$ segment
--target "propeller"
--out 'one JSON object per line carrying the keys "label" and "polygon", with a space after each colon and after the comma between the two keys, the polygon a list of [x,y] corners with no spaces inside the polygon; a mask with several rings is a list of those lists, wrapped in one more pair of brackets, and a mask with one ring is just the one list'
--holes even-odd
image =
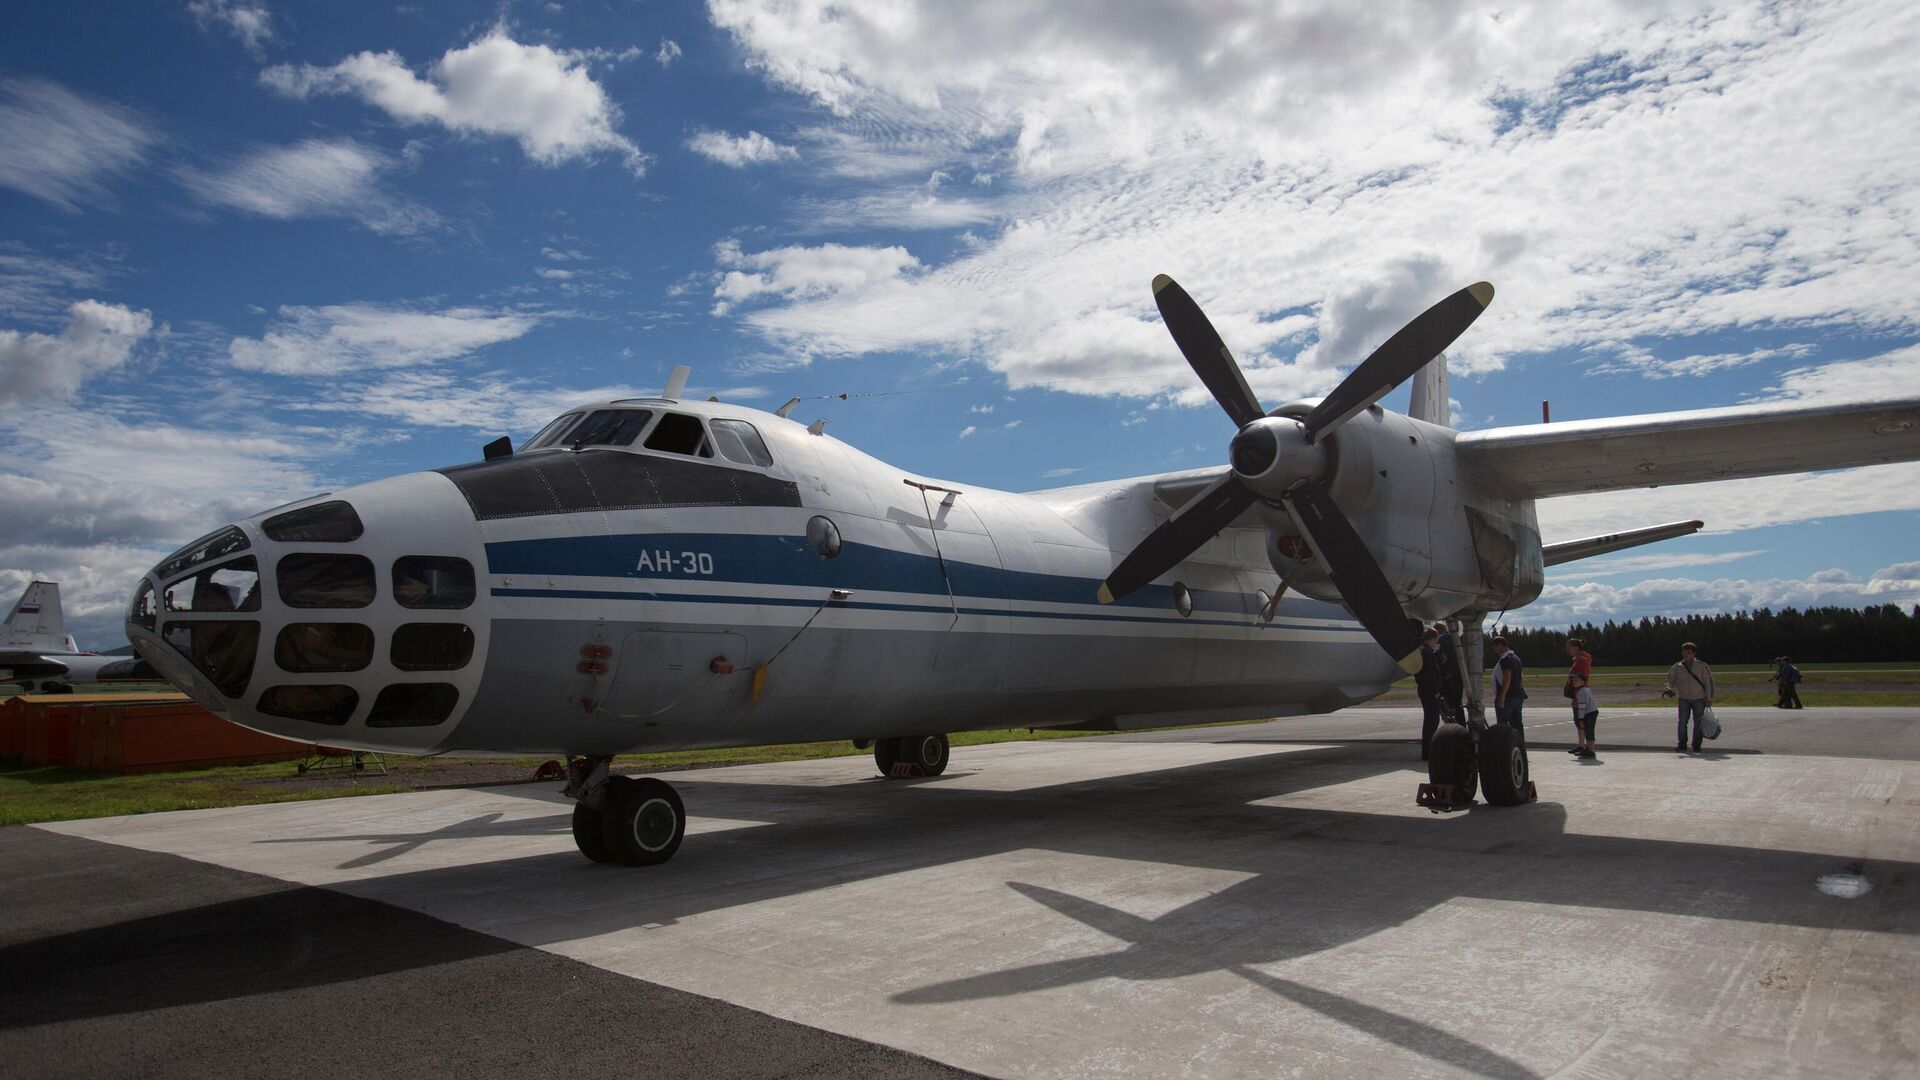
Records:
{"label": "propeller", "polygon": [[1407,672],[1417,671],[1419,645],[1390,582],[1325,485],[1325,457],[1319,441],[1404,382],[1453,343],[1493,300],[1494,288],[1484,281],[1468,286],[1427,309],[1377,348],[1301,421],[1266,415],[1232,354],[1195,301],[1169,275],[1154,278],[1154,298],[1167,327],[1191,367],[1239,429],[1230,448],[1231,471],[1190,500],[1136,546],[1098,588],[1100,602],[1113,603],[1175,567],[1264,496],[1291,511],[1327,565],[1336,591],[1368,632]]}

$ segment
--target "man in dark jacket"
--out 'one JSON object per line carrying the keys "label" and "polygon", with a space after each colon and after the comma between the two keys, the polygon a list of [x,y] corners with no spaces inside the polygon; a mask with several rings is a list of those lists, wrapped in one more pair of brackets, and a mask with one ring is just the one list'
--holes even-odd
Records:
{"label": "man in dark jacket", "polygon": [[1432,740],[1440,723],[1442,710],[1441,688],[1442,682],[1441,670],[1444,662],[1437,646],[1438,632],[1430,627],[1425,632],[1420,650],[1421,666],[1415,676],[1416,688],[1423,713],[1421,743],[1421,760],[1427,760]]}
{"label": "man in dark jacket", "polygon": [[1798,684],[1802,679],[1801,672],[1791,661],[1790,657],[1782,656],[1777,659],[1778,668],[1776,674],[1770,681],[1778,680],[1778,708],[1799,709],[1803,708],[1797,689]]}
{"label": "man in dark jacket", "polygon": [[1463,722],[1464,667],[1456,639],[1444,622],[1438,622],[1431,628],[1437,635],[1435,646],[1440,658],[1440,696],[1443,706],[1443,719],[1449,722]]}

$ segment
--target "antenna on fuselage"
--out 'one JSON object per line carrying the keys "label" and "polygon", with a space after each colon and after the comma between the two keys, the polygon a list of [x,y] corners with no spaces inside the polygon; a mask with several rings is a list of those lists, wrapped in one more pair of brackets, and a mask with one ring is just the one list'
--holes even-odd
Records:
{"label": "antenna on fuselage", "polygon": [[690,367],[686,365],[676,365],[671,369],[669,377],[662,395],[665,399],[674,400],[679,399],[685,389],[690,373]]}

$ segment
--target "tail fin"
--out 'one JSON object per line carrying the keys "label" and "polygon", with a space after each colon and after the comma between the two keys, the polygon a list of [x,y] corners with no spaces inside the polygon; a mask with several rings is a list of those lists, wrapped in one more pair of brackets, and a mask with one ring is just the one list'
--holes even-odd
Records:
{"label": "tail fin", "polygon": [[42,648],[64,648],[68,646],[58,583],[34,580],[27,588],[0,630],[0,636],[6,643]]}
{"label": "tail fin", "polygon": [[1408,415],[1416,419],[1442,427],[1451,427],[1450,404],[1446,355],[1443,353],[1418,370],[1411,381],[1411,397]]}

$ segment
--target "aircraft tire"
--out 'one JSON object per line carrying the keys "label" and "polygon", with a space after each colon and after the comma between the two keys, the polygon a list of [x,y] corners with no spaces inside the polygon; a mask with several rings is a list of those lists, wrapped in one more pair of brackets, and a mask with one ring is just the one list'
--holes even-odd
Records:
{"label": "aircraft tire", "polygon": [[663,864],[674,855],[684,838],[685,814],[681,798],[672,786],[658,779],[614,777],[608,780],[603,815],[603,838],[611,860],[631,867]]}
{"label": "aircraft tire", "polygon": [[581,803],[575,803],[572,816],[572,833],[577,847],[586,858],[597,863],[608,863],[614,861],[605,841],[604,814]]}
{"label": "aircraft tire", "polygon": [[895,738],[881,738],[874,742],[873,754],[876,767],[883,777],[891,777],[893,765],[901,759],[900,751],[902,740]]}
{"label": "aircraft tire", "polygon": [[69,683],[50,681],[42,683],[41,692],[47,694],[74,694],[74,687]]}
{"label": "aircraft tire", "polygon": [[950,745],[946,734],[900,738],[900,759],[914,764],[925,776],[937,776],[945,771],[950,757]]}
{"label": "aircraft tire", "polygon": [[1472,802],[1479,777],[1472,732],[1463,724],[1446,723],[1438,728],[1429,747],[1429,779],[1432,784],[1453,784],[1455,805],[1462,805]]}
{"label": "aircraft tire", "polygon": [[1504,724],[1490,725],[1481,735],[1479,759],[1482,791],[1490,804],[1506,806],[1517,805],[1526,802],[1526,787],[1529,776],[1529,765],[1523,738],[1511,726]]}

